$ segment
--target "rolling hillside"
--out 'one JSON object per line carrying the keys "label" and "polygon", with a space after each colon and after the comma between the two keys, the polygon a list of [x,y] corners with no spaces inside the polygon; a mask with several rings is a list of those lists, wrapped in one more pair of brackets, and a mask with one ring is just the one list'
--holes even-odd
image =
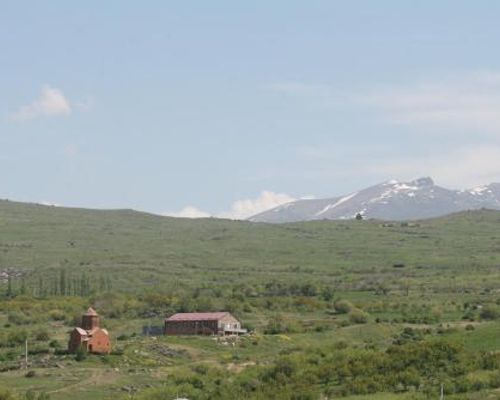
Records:
{"label": "rolling hillside", "polygon": [[454,271],[479,267],[489,269],[500,265],[500,212],[490,211],[465,212],[442,218],[410,223],[384,223],[377,221],[317,221],[278,225],[210,219],[198,220],[168,218],[127,210],[105,211],[49,207],[39,205],[0,201],[0,270],[12,268],[33,276],[40,273],[49,274],[62,268],[75,271],[104,271],[112,275],[117,287],[130,289],[152,284],[165,285],[215,282],[219,284],[243,281],[259,281],[275,279],[321,281],[325,279],[334,280],[338,273],[353,273],[357,280],[365,274],[394,272],[392,265],[403,264],[421,276],[429,268],[439,269],[445,278],[447,270]]}
{"label": "rolling hillside", "polygon": [[[23,396],[29,389],[47,393],[52,400],[76,399],[129,399],[132,392],[141,400],[182,397],[201,400],[245,398],[316,399],[321,392],[351,400],[380,398],[400,400],[437,398],[443,377],[451,399],[459,400],[465,390],[469,399],[482,399],[497,392],[500,382],[497,378],[500,317],[500,211],[463,212],[446,217],[415,222],[349,221],[316,221],[276,225],[211,219],[197,220],[166,218],[128,210],[104,211],[60,208],[0,201],[0,315],[0,386]],[[229,309],[254,333],[230,345],[210,337],[141,336],[143,326],[161,326],[164,316],[183,311],[212,311]],[[68,331],[75,326],[75,318],[90,305],[97,307],[112,338],[114,351],[108,356],[89,356],[83,361],[65,353]],[[401,360],[413,362],[401,372],[413,374],[404,387],[389,377],[397,373]],[[84,276],[91,280],[94,289],[81,294],[67,289]],[[30,340],[30,375],[21,367],[24,356],[25,336]],[[273,374],[285,365],[291,372],[276,381]],[[343,381],[336,371],[346,371],[356,379]],[[113,287],[99,288],[99,279],[109,278]],[[452,352],[453,358],[440,352],[443,348]],[[453,398],[453,388],[460,388],[460,394]],[[414,385],[415,380],[425,383],[421,388]],[[8,275],[14,290],[9,294]],[[45,291],[40,295],[39,287],[42,280]],[[392,372],[379,375],[390,366]]]}

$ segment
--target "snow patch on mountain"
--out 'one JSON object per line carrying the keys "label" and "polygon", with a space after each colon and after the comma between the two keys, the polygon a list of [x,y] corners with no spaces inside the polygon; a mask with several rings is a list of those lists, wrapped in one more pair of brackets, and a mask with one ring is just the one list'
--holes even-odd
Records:
{"label": "snow patch on mountain", "polygon": [[485,194],[486,193],[490,193],[492,192],[488,185],[484,185],[482,186],[481,186],[468,190],[469,193],[475,196],[480,196]]}
{"label": "snow patch on mountain", "polygon": [[357,192],[356,192],[341,198],[341,199],[336,202],[332,204],[329,204],[321,210],[315,214],[315,216],[319,216],[332,209],[348,201],[354,197],[359,193]]}

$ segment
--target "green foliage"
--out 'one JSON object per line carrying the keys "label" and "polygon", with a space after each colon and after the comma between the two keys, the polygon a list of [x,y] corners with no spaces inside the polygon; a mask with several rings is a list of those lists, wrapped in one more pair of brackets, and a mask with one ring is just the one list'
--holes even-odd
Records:
{"label": "green foliage", "polygon": [[294,332],[298,329],[294,323],[286,318],[280,314],[275,314],[268,322],[264,330],[264,333],[269,334],[275,334],[290,333]]}
{"label": "green foliage", "polygon": [[11,391],[3,389],[0,388],[0,400],[18,400],[18,399]]}
{"label": "green foliage", "polygon": [[17,325],[26,325],[30,324],[31,321],[29,317],[22,312],[18,311],[13,311],[8,313],[8,320],[10,324]]}
{"label": "green foliage", "polygon": [[35,340],[45,342],[50,340],[50,338],[49,334],[47,330],[40,330],[36,333]]}
{"label": "green foliage", "polygon": [[348,315],[351,322],[357,324],[364,324],[368,322],[368,317],[369,317],[368,313],[365,312],[359,309],[352,309],[349,313]]}
{"label": "green foliage", "polygon": [[30,391],[27,391],[24,397],[24,400],[50,400],[50,396],[46,393],[44,392],[38,393],[32,390],[28,390]]}
{"label": "green foliage", "polygon": [[334,303],[334,305],[335,311],[340,314],[347,314],[354,310],[355,308],[349,301],[345,300],[339,300]]}
{"label": "green foliage", "polygon": [[77,349],[75,355],[75,360],[79,362],[84,361],[87,357],[87,349],[84,345],[80,345]]}
{"label": "green foliage", "polygon": [[[18,370],[26,336],[30,338],[30,361],[34,368],[59,365],[68,382],[85,381],[90,370],[107,378],[91,389],[99,399],[123,386],[123,398],[158,399],[185,397],[192,399],[314,399],[364,395],[371,399],[409,399],[438,398],[440,383],[444,383],[450,399],[481,397],[484,393],[500,386],[498,351],[500,256],[497,243],[500,213],[481,211],[411,224],[345,221],[322,221],[277,225],[211,220],[195,221],[164,218],[128,211],[107,212],[48,208],[0,201],[0,266],[19,266],[0,289],[0,368],[0,383],[9,382],[10,376],[23,376]],[[243,320],[244,327],[255,327],[256,335],[222,343],[211,338],[141,338],[141,326],[161,325],[164,317],[177,311],[212,311],[230,310]],[[58,347],[66,348],[67,331],[79,322],[81,313],[91,304],[95,305],[113,336],[114,352],[106,357],[87,357],[85,363],[76,363]],[[64,384],[46,376],[44,368],[34,379],[19,379],[14,388],[21,394],[29,387],[50,390],[56,400],[70,393],[56,390]],[[463,318],[476,321],[473,329],[464,326]],[[74,358],[85,359],[84,352]]]}
{"label": "green foliage", "polygon": [[480,317],[485,320],[494,320],[500,318],[500,309],[497,305],[491,304],[487,304],[481,309],[480,313]]}

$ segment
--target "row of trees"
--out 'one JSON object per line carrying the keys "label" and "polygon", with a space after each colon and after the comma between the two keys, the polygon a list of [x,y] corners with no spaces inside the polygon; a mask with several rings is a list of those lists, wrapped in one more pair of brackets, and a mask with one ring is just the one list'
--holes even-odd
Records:
{"label": "row of trees", "polygon": [[40,274],[29,277],[25,274],[18,277],[8,276],[4,293],[4,297],[8,298],[12,298],[18,295],[29,295],[40,298],[51,296],[81,296],[86,297],[94,294],[112,290],[112,280],[108,274],[90,274],[83,272],[76,274],[61,268],[58,273],[44,275]]}

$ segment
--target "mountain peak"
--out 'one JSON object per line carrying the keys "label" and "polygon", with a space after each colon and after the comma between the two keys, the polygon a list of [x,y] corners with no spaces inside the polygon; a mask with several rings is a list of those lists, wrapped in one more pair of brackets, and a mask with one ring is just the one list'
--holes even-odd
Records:
{"label": "mountain peak", "polygon": [[434,186],[434,182],[432,178],[430,177],[422,177],[409,182],[413,185],[420,187]]}

